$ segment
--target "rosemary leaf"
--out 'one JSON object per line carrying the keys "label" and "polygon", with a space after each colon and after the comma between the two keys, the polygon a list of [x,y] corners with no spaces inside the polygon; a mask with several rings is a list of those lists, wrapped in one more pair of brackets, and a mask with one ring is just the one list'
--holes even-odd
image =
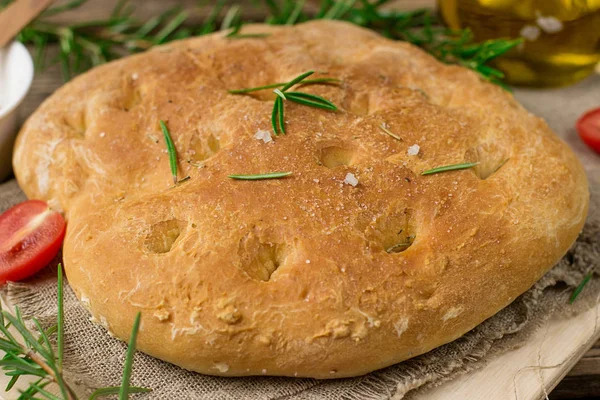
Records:
{"label": "rosemary leaf", "polygon": [[593,271],[591,271],[587,273],[582,281],[574,291],[571,297],[570,296],[569,304],[573,304],[574,302],[580,294],[591,279],[593,275]]}
{"label": "rosemary leaf", "polygon": [[292,12],[286,20],[284,25],[292,25],[296,23],[301,13],[305,3],[305,0],[295,1],[296,4]]}
{"label": "rosemary leaf", "polygon": [[287,100],[286,95],[279,89],[275,89],[273,92],[282,99],[285,100]]}
{"label": "rosemary leaf", "polygon": [[458,170],[467,169],[471,168],[479,164],[479,162],[470,162],[468,163],[464,163],[449,165],[438,167],[422,172],[421,176],[422,175],[429,175],[438,173],[443,172]]}
{"label": "rosemary leaf", "polygon": [[287,92],[286,94],[289,100],[297,103],[313,107],[322,108],[335,111],[338,109],[331,101],[327,100],[320,96],[312,94],[299,92]]}
{"label": "rosemary leaf", "polygon": [[278,136],[279,132],[278,134],[277,118],[279,110],[279,101],[282,100],[278,97],[275,101],[275,103],[272,111],[271,120],[273,130],[275,135]]}
{"label": "rosemary leaf", "polygon": [[123,375],[121,385],[119,392],[119,400],[128,400],[130,391],[130,379],[132,370],[134,354],[136,350],[136,342],[140,324],[141,317],[141,313],[138,312],[135,319],[130,337],[129,343],[124,366]]}
{"label": "rosemary leaf", "polygon": [[298,76],[287,83],[281,89],[282,92],[284,92],[293,86],[301,82],[307,77],[315,73],[313,72],[315,71],[308,71]]}
{"label": "rosemary leaf", "polygon": [[164,137],[168,152],[169,156],[170,166],[174,184],[177,184],[177,155],[176,150],[169,131],[164,121],[160,120],[159,123]]}
{"label": "rosemary leaf", "polygon": [[259,180],[274,179],[286,177],[292,175],[292,172],[270,172],[272,173],[256,174],[239,174],[229,175],[228,177],[232,179],[239,180]]}
{"label": "rosemary leaf", "polygon": [[402,141],[402,139],[398,136],[393,133],[386,127],[385,123],[382,123],[379,127],[382,131],[393,138],[397,140]]}
{"label": "rosemary leaf", "polygon": [[[242,94],[249,93],[262,90],[271,89],[285,86],[287,83],[277,83],[256,87],[239,89],[229,90],[228,89],[228,93],[233,94]],[[341,80],[333,78],[316,78],[318,79],[306,80],[302,81],[299,85],[318,84],[339,83],[343,82]]]}
{"label": "rosemary leaf", "polygon": [[37,392],[43,395],[46,399],[51,400],[65,400],[65,398],[61,399],[61,398],[47,391],[38,385],[32,382],[31,387],[35,388]]}
{"label": "rosemary leaf", "polygon": [[263,38],[271,36],[271,34],[269,33],[252,33],[244,34],[231,32],[231,33],[226,36],[229,39],[248,39],[259,38]]}
{"label": "rosemary leaf", "polygon": [[276,105],[278,109],[278,121],[280,129],[283,134],[286,134],[285,128],[284,113],[284,106],[283,99],[279,97],[279,98],[276,99]]}

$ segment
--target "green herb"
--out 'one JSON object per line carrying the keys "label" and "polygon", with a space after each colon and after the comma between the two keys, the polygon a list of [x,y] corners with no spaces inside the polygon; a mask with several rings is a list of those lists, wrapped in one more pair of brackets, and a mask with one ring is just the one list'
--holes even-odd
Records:
{"label": "green herb", "polygon": [[589,271],[586,275],[582,281],[574,291],[571,297],[570,296],[569,304],[573,304],[574,302],[580,294],[591,279],[593,275],[593,271]]}
{"label": "green herb", "polygon": [[251,175],[241,174],[229,175],[228,177],[232,179],[241,180],[257,180],[274,179],[286,177],[292,175],[292,172],[270,172],[272,173],[256,174],[249,174]]}
{"label": "green herb", "polygon": [[[388,253],[394,253],[401,252],[405,250],[412,245],[413,242],[415,238],[416,237],[411,235],[406,237],[406,241],[401,243],[396,244],[392,246],[385,251]],[[398,234],[402,234],[403,228],[399,230]]]}
{"label": "green herb", "polygon": [[[62,366],[64,354],[64,341],[63,270],[59,263],[58,270],[58,307],[57,324],[45,329],[36,318],[30,318],[38,332],[34,333],[28,329],[18,306],[13,314],[1,309],[0,316],[0,350],[6,354],[0,361],[0,366],[4,371],[11,378],[6,388],[7,392],[13,387],[21,376],[30,376],[39,378],[29,384],[26,390],[22,391],[19,399],[30,399],[41,398],[53,400],[78,400],[77,396],[73,390],[67,383],[62,374]],[[90,399],[116,393],[119,388],[102,388],[91,394]],[[149,389],[134,387],[129,388],[127,379],[127,392],[132,393],[138,393],[151,391]],[[53,384],[57,385],[60,395],[54,395],[45,388]],[[55,351],[51,343],[51,337],[56,333],[57,347]],[[131,361],[124,366],[129,377],[131,373]],[[18,333],[19,339],[8,330],[11,325]],[[135,347],[129,347],[128,353],[135,351]],[[133,326],[136,333],[137,326]]]}
{"label": "green herb", "polygon": [[243,34],[238,33],[234,34],[228,34],[226,37],[230,39],[244,39],[259,38],[263,38],[271,36],[271,34],[269,33],[253,33]]}
{"label": "green herb", "polygon": [[190,180],[192,178],[189,175],[187,176],[182,179],[178,180],[177,185],[178,185],[185,182]]}
{"label": "green herb", "polygon": [[296,85],[305,85],[311,83],[323,83],[340,82],[331,78],[325,78],[310,80],[305,79],[314,73],[314,71],[308,71],[285,83],[280,83],[251,88],[233,90],[229,90],[229,93],[236,94],[243,94],[259,90],[271,88],[277,88],[272,91],[277,95],[275,100],[271,116],[271,121],[273,129],[275,135],[279,135],[280,132],[285,134],[284,105],[284,100],[288,100],[306,106],[325,109],[332,111],[336,111],[337,107],[330,101],[320,96],[312,94],[294,91],[295,92],[287,92],[287,90]]}
{"label": "green herb", "polygon": [[[277,83],[256,87],[240,89],[228,90],[228,93],[233,94],[244,94],[262,90],[277,88],[285,86],[287,83]],[[304,80],[298,85],[301,86],[312,84],[320,84],[337,83],[341,83],[342,81],[338,79],[332,78],[316,78],[318,79]]]}
{"label": "green herb", "polygon": [[[127,1],[119,1],[109,18],[65,25],[48,19],[48,17],[79,7],[88,0],[72,0],[63,5],[52,7],[25,28],[17,39],[34,47],[36,69],[42,69],[46,64],[45,55],[48,44],[59,43],[59,56],[49,63],[61,63],[65,80],[91,67],[131,53],[142,51],[156,45],[179,39],[211,33],[217,29],[217,21],[225,4],[224,0],[217,1],[204,22],[196,27],[185,26],[189,13],[178,8],[172,8],[142,24],[132,16],[134,9]],[[522,39],[513,40],[499,39],[474,44],[472,33],[468,30],[455,31],[442,27],[430,10],[397,11],[386,7],[391,0],[321,0],[318,13],[304,11],[304,1],[286,0],[265,0],[268,12],[265,22],[276,25],[291,25],[313,19],[328,19],[343,20],[377,31],[388,38],[407,41],[422,48],[443,62],[462,65],[477,72],[486,79],[502,86],[503,72],[488,66],[490,61],[522,43]],[[228,36],[232,38],[255,37],[260,34],[238,34],[243,22],[241,9],[237,4],[227,10],[220,29],[234,29]],[[13,0],[0,0],[0,8],[9,5]]]}
{"label": "green herb", "polygon": [[391,132],[387,127],[385,123],[383,123],[379,126],[382,131],[393,138],[397,140],[402,141],[402,139],[398,136]]}
{"label": "green herb", "polygon": [[176,150],[169,131],[164,121],[160,120],[159,123],[164,137],[168,152],[169,156],[170,166],[174,184],[177,184],[177,155]]}
{"label": "green herb", "polygon": [[493,172],[495,173],[496,172],[506,164],[510,159],[511,158],[507,158],[499,164]]}
{"label": "green herb", "polygon": [[138,312],[135,319],[130,337],[126,358],[124,366],[123,375],[121,385],[119,393],[119,400],[126,400],[129,398],[130,386],[130,380],[133,362],[133,358],[135,353],[136,343],[141,318],[141,314],[142,313]]}
{"label": "green herb", "polygon": [[479,162],[470,162],[468,163],[464,163],[449,165],[438,167],[422,172],[421,176],[422,175],[427,175],[434,174],[442,172],[458,170],[467,169],[471,168],[479,164]]}

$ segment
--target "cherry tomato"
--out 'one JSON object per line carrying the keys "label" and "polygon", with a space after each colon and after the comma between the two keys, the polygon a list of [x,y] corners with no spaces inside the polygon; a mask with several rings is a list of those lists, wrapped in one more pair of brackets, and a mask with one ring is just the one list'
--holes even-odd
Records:
{"label": "cherry tomato", "polygon": [[8,281],[19,281],[34,274],[49,263],[56,255],[60,249],[65,235],[65,221],[60,213],[50,210],[46,202],[38,200],[29,200],[12,207],[0,216],[0,285]]}
{"label": "cherry tomato", "polygon": [[576,127],[581,138],[591,149],[600,154],[600,107],[587,112],[579,118],[576,124]]}

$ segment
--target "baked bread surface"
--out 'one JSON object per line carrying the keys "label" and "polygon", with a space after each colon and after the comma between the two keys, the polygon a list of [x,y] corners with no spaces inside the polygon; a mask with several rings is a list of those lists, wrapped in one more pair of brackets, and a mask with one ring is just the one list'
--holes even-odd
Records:
{"label": "baked bread surface", "polygon": [[[69,218],[63,259],[70,285],[95,319],[119,338],[127,340],[136,312],[143,312],[138,349],[188,369],[215,375],[278,375],[331,378],[359,375],[405,360],[460,337],[523,293],[563,256],[582,228],[588,205],[587,183],[582,167],[570,149],[540,119],[528,113],[507,92],[462,67],[444,65],[410,44],[388,40],[370,31],[344,23],[319,21],[293,27],[245,26],[243,32],[266,32],[272,35],[258,39],[227,39],[222,33],[176,42],[93,69],[57,90],[29,119],[18,136],[14,158],[15,175],[28,197],[47,200]],[[335,113],[285,101],[286,134],[267,144],[254,138],[258,130],[269,130],[274,94],[269,90],[248,95],[230,95],[227,90],[288,81],[307,70],[317,70],[315,76],[340,78],[343,84],[305,85],[299,90],[328,98],[341,109]],[[173,188],[167,150],[157,121],[166,120],[178,153],[179,178],[191,177]],[[279,180],[235,181],[226,176],[290,170],[294,175]],[[464,162],[480,162],[476,168],[422,176],[423,170]],[[359,181],[356,187],[344,182],[349,172]],[[381,124],[403,140],[393,138],[380,129]]]}

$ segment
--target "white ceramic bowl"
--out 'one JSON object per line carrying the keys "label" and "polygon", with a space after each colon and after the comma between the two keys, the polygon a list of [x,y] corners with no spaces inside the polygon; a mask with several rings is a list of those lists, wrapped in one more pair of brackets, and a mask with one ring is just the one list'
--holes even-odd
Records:
{"label": "white ceramic bowl", "polygon": [[0,182],[7,178],[11,171],[11,163],[13,146],[18,126],[18,116],[19,106],[29,90],[33,79],[34,73],[33,61],[28,51],[23,44],[15,41],[0,49]]}

